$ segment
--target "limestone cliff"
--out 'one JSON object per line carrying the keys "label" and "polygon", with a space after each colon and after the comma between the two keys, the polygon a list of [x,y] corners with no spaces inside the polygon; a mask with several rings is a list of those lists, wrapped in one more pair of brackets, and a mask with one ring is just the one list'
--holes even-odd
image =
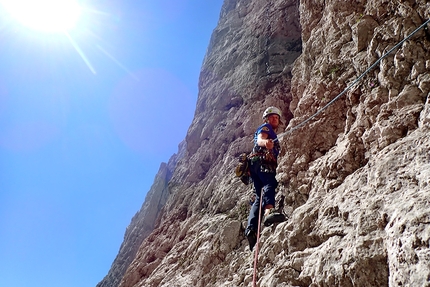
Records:
{"label": "limestone cliff", "polygon": [[134,215],[129,226],[127,228],[124,236],[124,240],[108,274],[105,277],[96,287],[105,287],[118,286],[125,272],[135,256],[143,240],[153,231],[157,218],[166,202],[167,198],[169,194],[168,189],[168,184],[178,160],[182,157],[185,150],[185,142],[179,145],[178,154],[173,155],[170,159],[168,163],[162,163],[151,187],[139,212]]}
{"label": "limestone cliff", "polygon": [[[248,198],[252,191],[233,176],[237,155],[252,148],[251,140],[254,130],[261,122],[261,113],[269,105],[278,106],[284,112],[286,125],[280,132],[291,130],[327,104],[365,71],[374,62],[423,23],[430,18],[430,4],[425,0],[326,1],[314,0],[225,0],[218,25],[213,33],[200,75],[198,100],[195,115],[186,137],[186,149],[177,164],[168,185],[168,197],[151,234],[142,241],[124,276],[115,278],[121,287],[162,286],[251,286],[253,261],[243,231],[249,207]],[[258,268],[258,286],[430,286],[430,99],[430,34],[427,28],[421,30],[383,60],[355,86],[307,124],[283,137],[281,141],[282,150],[278,170],[278,197],[289,221],[262,230]]]}

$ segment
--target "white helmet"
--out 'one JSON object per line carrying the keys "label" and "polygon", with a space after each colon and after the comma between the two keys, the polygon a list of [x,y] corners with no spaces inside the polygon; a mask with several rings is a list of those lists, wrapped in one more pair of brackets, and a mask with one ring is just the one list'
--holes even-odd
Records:
{"label": "white helmet", "polygon": [[266,117],[272,114],[277,114],[279,117],[280,118],[282,117],[282,113],[281,112],[278,108],[271,106],[272,107],[268,107],[264,112],[262,118],[265,119],[266,119]]}

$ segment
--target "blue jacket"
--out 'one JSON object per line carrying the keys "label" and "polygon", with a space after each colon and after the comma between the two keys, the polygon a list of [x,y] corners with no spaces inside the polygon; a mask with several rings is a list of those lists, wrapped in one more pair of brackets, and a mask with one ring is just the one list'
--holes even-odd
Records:
{"label": "blue jacket", "polygon": [[266,138],[273,140],[277,140],[275,141],[274,142],[274,147],[272,150],[276,160],[278,156],[280,151],[280,147],[279,142],[277,139],[277,135],[270,124],[266,123],[265,123],[258,127],[254,135],[254,149],[253,151],[258,153],[262,152],[266,152],[268,150],[264,147],[258,146],[257,142],[258,136],[261,133],[265,133],[269,136]]}

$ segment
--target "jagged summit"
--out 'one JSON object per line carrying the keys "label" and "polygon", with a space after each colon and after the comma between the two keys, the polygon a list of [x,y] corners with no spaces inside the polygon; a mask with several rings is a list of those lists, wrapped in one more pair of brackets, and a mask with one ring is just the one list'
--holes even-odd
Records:
{"label": "jagged summit", "polygon": [[[408,1],[385,0],[365,1],[346,1],[240,0],[225,0],[218,25],[213,32],[200,74],[198,99],[194,118],[180,151],[156,177],[164,179],[163,184],[156,184],[143,206],[158,200],[156,216],[146,217],[143,207],[127,229],[125,239],[110,272],[98,287],[189,286],[251,286],[253,259],[243,235],[244,223],[248,214],[250,189],[233,176],[237,155],[251,149],[252,134],[261,121],[261,113],[268,106],[278,106],[287,117],[285,130],[298,124],[324,106],[388,50],[430,18],[430,7],[426,0]],[[306,125],[283,138],[277,177],[280,183],[277,199],[282,199],[287,222],[263,229],[258,268],[258,286],[425,286],[430,283],[430,140],[428,136],[430,125],[430,34],[427,28],[418,32],[384,60],[343,97]]]}

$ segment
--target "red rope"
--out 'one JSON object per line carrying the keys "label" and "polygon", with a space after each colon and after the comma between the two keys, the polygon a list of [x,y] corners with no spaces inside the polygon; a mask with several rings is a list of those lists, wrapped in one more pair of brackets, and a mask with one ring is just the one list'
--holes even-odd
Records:
{"label": "red rope", "polygon": [[260,194],[259,214],[258,224],[257,237],[257,239],[255,252],[254,263],[253,282],[253,287],[257,287],[257,266],[259,249],[260,233],[261,220],[262,216],[261,215],[262,209],[263,195],[263,191],[261,191]]}

